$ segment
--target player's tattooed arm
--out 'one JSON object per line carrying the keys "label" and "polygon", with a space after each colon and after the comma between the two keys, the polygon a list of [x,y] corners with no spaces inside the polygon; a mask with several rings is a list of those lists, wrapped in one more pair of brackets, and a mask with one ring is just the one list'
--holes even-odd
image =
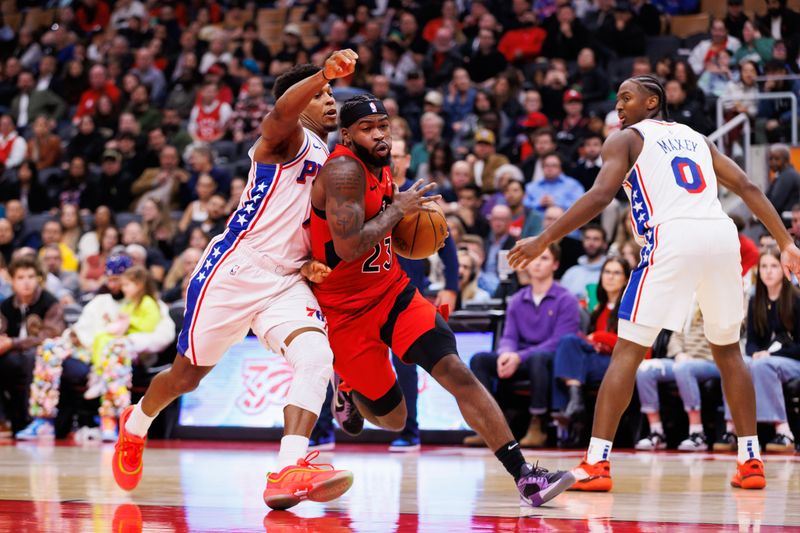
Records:
{"label": "player's tattooed arm", "polygon": [[403,217],[403,212],[393,204],[377,216],[365,222],[365,207],[364,202],[366,177],[362,167],[354,159],[341,157],[332,160],[325,164],[318,178],[324,183],[326,197],[325,210],[336,254],[344,261],[354,261],[374,248]]}

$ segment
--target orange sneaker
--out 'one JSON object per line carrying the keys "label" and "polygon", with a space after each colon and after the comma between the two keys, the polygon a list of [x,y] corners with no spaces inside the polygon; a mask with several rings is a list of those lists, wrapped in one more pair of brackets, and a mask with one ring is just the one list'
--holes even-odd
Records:
{"label": "orange sneaker", "polygon": [[766,482],[763,462],[758,459],[750,459],[743,463],[737,463],[737,468],[730,482],[732,487],[745,489],[762,489],[766,487]]}
{"label": "orange sneaker", "polygon": [[138,437],[127,432],[125,425],[135,406],[131,405],[125,409],[120,417],[119,434],[112,460],[112,467],[115,480],[119,487],[127,491],[133,490],[138,484],[141,479],[143,470],[143,462],[142,458],[146,437]]}
{"label": "orange sneaker", "polygon": [[612,480],[610,474],[610,461],[604,460],[592,465],[586,462],[585,457],[580,465],[571,471],[577,480],[569,490],[596,492],[609,492],[612,488]]}
{"label": "orange sneaker", "polygon": [[267,483],[263,496],[266,505],[273,509],[280,510],[288,509],[306,499],[318,502],[326,502],[337,498],[346,492],[351,486],[353,482],[353,473],[345,470],[335,470],[331,464],[310,463],[319,455],[319,451],[312,451],[303,459],[299,459],[296,465],[287,466],[277,473],[270,473],[267,477]]}

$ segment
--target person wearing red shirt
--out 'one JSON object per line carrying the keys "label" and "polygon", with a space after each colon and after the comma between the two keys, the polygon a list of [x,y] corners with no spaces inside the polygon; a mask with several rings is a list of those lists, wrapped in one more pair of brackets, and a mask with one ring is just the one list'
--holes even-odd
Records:
{"label": "person wearing red shirt", "polygon": [[75,114],[73,118],[73,124],[77,125],[85,114],[94,115],[97,102],[102,96],[107,95],[115,105],[119,103],[120,97],[120,91],[112,81],[108,79],[106,68],[101,65],[94,65],[89,72],[89,79],[90,87],[84,91],[81,97]]}
{"label": "person wearing red shirt", "polygon": [[610,257],[603,264],[597,292],[598,302],[591,314],[588,335],[580,333],[563,337],[557,347],[553,363],[552,410],[557,413],[559,429],[559,441],[566,442],[568,424],[584,411],[583,386],[588,383],[601,381],[609,365],[611,353],[617,341],[618,306],[630,274],[630,267],[621,257]]}
{"label": "person wearing red shirt", "polygon": [[75,15],[77,23],[81,30],[87,34],[100,31],[107,27],[110,21],[111,11],[107,3],[103,0],[82,0],[75,11]]}

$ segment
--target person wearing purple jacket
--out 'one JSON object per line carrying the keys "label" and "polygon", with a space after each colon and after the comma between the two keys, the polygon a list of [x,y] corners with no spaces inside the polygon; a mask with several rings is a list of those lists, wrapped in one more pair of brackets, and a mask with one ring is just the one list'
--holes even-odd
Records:
{"label": "person wearing purple jacket", "polygon": [[[525,286],[512,296],[508,303],[503,334],[495,352],[475,354],[472,358],[469,365],[477,378],[489,391],[495,393],[502,382],[529,379],[531,383],[531,393],[529,410],[532,416],[528,432],[519,442],[522,447],[537,447],[544,446],[547,436],[542,427],[542,417],[549,409],[550,390],[553,356],[559,341],[565,335],[578,333],[580,326],[580,316],[578,300],[569,291],[554,281],[554,274],[559,267],[560,249],[557,244],[551,244],[545,252],[525,268],[530,280],[530,286]],[[476,435],[466,437],[464,445],[483,445],[481,438]]]}

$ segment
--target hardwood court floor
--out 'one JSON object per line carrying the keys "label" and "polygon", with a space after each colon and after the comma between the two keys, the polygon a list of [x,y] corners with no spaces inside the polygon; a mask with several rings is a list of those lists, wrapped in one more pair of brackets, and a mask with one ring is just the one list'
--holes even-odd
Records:
{"label": "hardwood court floor", "polygon": [[[735,459],[733,455],[613,452],[614,492],[605,494],[565,493],[542,508],[519,507],[515,486],[488,450],[428,447],[414,454],[389,454],[383,445],[340,445],[334,453],[324,453],[320,458],[355,472],[354,487],[341,499],[325,505],[306,501],[287,512],[269,512],[261,498],[265,474],[277,456],[275,444],[199,442],[153,443],[145,453],[145,476],[140,486],[130,495],[115,487],[109,465],[113,449],[111,444],[84,446],[23,443],[0,445],[0,532],[212,531],[347,532],[574,531],[578,532],[745,531],[800,531],[800,456],[774,454],[767,459],[768,488],[763,491],[733,490],[728,483]],[[551,450],[526,454],[552,469],[575,467],[582,453]]]}

